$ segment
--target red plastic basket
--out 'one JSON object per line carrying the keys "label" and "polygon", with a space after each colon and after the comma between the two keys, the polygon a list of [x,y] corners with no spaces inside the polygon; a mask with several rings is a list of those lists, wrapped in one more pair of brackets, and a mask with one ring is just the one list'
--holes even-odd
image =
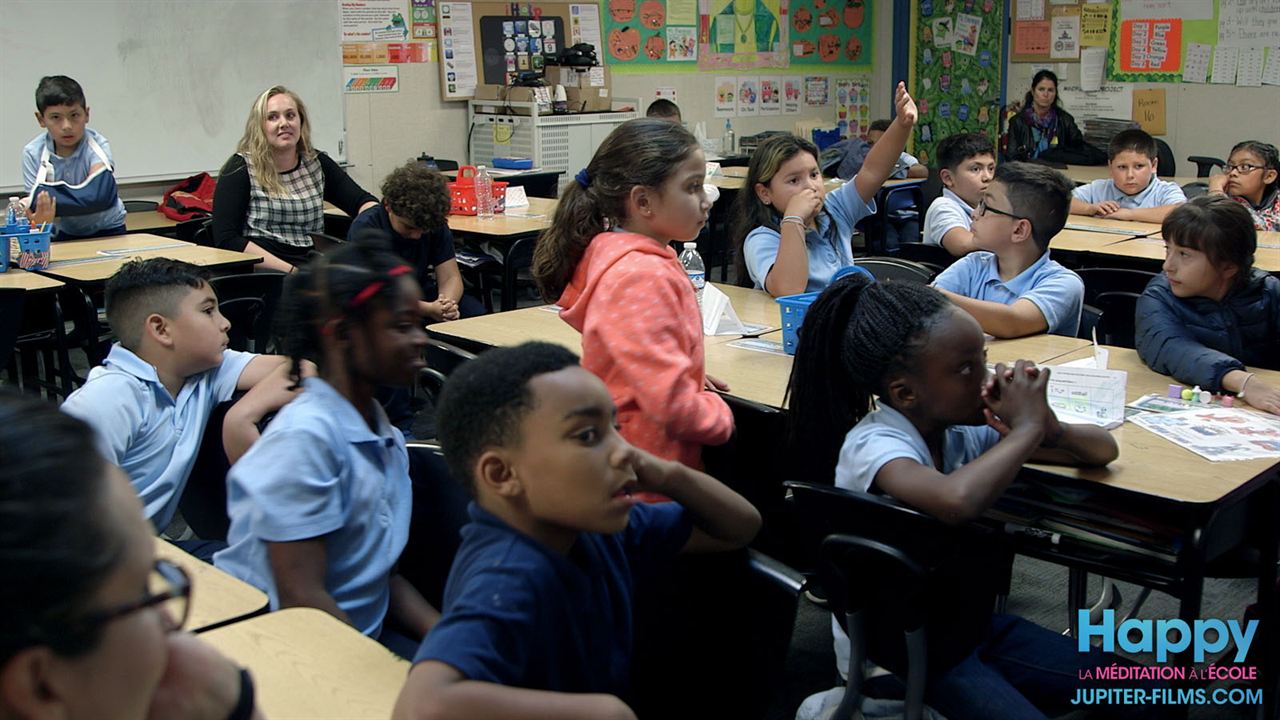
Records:
{"label": "red plastic basket", "polygon": [[[475,188],[475,177],[477,170],[475,166],[466,165],[460,167],[457,172],[457,178],[455,182],[448,183],[451,199],[451,214],[460,215],[477,215]],[[505,191],[509,183],[495,180],[493,184],[494,213],[502,213],[505,209]]]}

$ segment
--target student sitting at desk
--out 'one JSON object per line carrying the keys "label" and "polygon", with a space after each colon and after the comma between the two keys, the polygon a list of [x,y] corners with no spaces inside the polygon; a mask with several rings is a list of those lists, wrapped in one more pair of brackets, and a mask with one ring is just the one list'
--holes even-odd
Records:
{"label": "student sitting at desk", "polygon": [[672,101],[665,98],[659,98],[652,101],[646,110],[646,117],[667,120],[682,124],[682,117],[681,112],[677,104]]}
{"label": "student sitting at desk", "polygon": [[1142,129],[1129,129],[1117,133],[1108,144],[1108,163],[1110,178],[1097,180],[1074,188],[1071,206],[1071,214],[1095,216],[1119,220],[1159,223],[1178,205],[1186,202],[1185,194],[1177,184],[1157,178],[1158,164],[1156,141]]}
{"label": "student sitting at desk", "polygon": [[[105,137],[88,127],[89,111],[83,90],[75,80],[64,76],[48,76],[41,79],[35,93],[37,122],[45,131],[29,142],[23,149],[23,182],[28,195],[35,197],[34,207],[28,209],[33,223],[49,221],[57,212],[55,241],[125,234],[126,210],[118,196],[110,145]],[[50,190],[63,198],[60,208]],[[48,187],[56,182],[56,189]]]}
{"label": "student sitting at desk", "polygon": [[677,123],[647,118],[628,121],[609,133],[587,166],[562,193],[550,227],[541,236],[534,252],[532,272],[544,299],[561,305],[560,318],[582,333],[583,366],[604,380],[618,407],[618,422],[626,441],[657,456],[701,468],[702,446],[727,443],[733,431],[733,413],[714,389],[725,390],[728,386],[706,375],[702,317],[695,292],[670,243],[694,239],[707,221],[711,203],[704,190],[705,158],[693,135]]}
{"label": "student sitting at desk", "polygon": [[[229,459],[236,460],[258,437],[257,422],[292,399],[285,376],[286,358],[227,350],[228,321],[219,313],[215,294],[198,268],[176,260],[154,258],[128,262],[108,282],[105,289],[106,316],[117,339],[102,366],[90,370],[86,383],[69,396],[60,409],[87,422],[98,434],[101,453],[126,472],[144,503],[146,514],[160,532],[172,522],[196,459],[207,421],[215,406],[232,398],[237,391],[251,390],[229,410],[224,420],[223,437]],[[204,560],[212,551],[205,545],[185,546]]]}
{"label": "student sitting at desk", "polygon": [[1135,345],[1140,358],[1154,371],[1212,392],[1232,392],[1253,406],[1280,415],[1280,390],[1263,382],[1247,370],[1247,366],[1280,367],[1277,344],[1280,333],[1280,280],[1251,266],[1258,239],[1247,209],[1223,196],[1201,196],[1169,213],[1162,226],[1162,235],[1167,245],[1164,273],[1152,279],[1138,301],[1135,322]]}
{"label": "student sitting at desk", "polygon": [[[215,565],[268,593],[272,610],[295,606],[321,609],[403,655],[409,655],[439,615],[410,583],[394,571],[408,538],[412,502],[407,451],[402,433],[391,424],[373,396],[376,386],[410,386],[420,368],[427,335],[422,327],[421,296],[411,268],[384,247],[366,240],[345,244],[307,265],[287,281],[280,311],[284,346],[291,359],[291,379],[304,388],[297,399],[276,415],[257,444],[232,467],[227,479],[230,547],[214,556]],[[313,361],[319,366],[319,377],[301,377],[302,362]]]}
{"label": "student sitting at desk", "polygon": [[942,246],[956,257],[961,257],[977,249],[971,229],[975,207],[994,176],[996,165],[993,143],[984,133],[958,133],[943,139],[937,147],[939,177],[944,187],[941,196],[933,201],[926,213],[922,242]]}
{"label": "student sitting at desk", "polygon": [[352,217],[377,204],[376,199],[357,185],[331,158],[313,147],[307,110],[300,98],[283,86],[275,86],[261,93],[254,103],[236,152],[221,169],[215,192],[212,225],[213,240],[218,247],[255,254],[265,258],[259,268],[291,272],[309,259],[315,245],[309,234],[324,232],[324,201],[331,202]]}
{"label": "student sitting at desk", "polygon": [[[829,482],[847,491],[885,494],[954,526],[974,520],[990,508],[1029,460],[1096,466],[1110,463],[1119,453],[1110,433],[1096,426],[1059,424],[1046,399],[1049,371],[1024,360],[987,372],[984,336],[979,324],[936,291],[917,283],[872,280],[857,273],[834,282],[808,309],[789,385],[792,449],[799,476]],[[928,615],[929,662],[924,699],[951,720],[1031,719],[1072,709],[1080,671],[1119,660],[1099,652],[1079,653],[1075,641],[1015,616],[990,613],[1000,573],[993,559],[1001,553],[989,543],[974,542],[970,553],[934,572]],[[871,645],[871,659],[904,676],[900,633],[892,647]],[[848,668],[849,639],[833,617],[833,630],[839,667]],[[1125,707],[1126,718],[1140,709]]]}
{"label": "student sitting at desk", "polygon": [[1208,182],[1210,193],[1224,193],[1246,207],[1252,216],[1255,228],[1259,230],[1274,231],[1280,230],[1280,156],[1275,145],[1257,141],[1244,141],[1233,147],[1223,174],[1209,178]]}
{"label": "student sitting at desk", "polygon": [[[440,440],[453,477],[464,483],[475,499],[446,587],[444,617],[422,644],[396,705],[394,718],[636,718],[625,702],[630,680],[636,590],[660,582],[676,554],[729,550],[745,546],[760,528],[760,515],[745,499],[715,479],[676,462],[662,460],[627,443],[617,431],[617,409],[604,383],[579,365],[572,352],[549,343],[528,343],[515,347],[494,349],[461,366],[446,382],[439,409]],[[635,495],[642,490],[668,495],[677,502],[644,505]]]}
{"label": "student sitting at desk", "polygon": [[445,178],[438,172],[412,162],[392,171],[382,183],[383,202],[363,210],[353,221],[348,233],[348,241],[371,229],[390,238],[394,252],[413,266],[424,297],[421,310],[430,323],[484,314],[484,307],[480,300],[464,294],[462,277],[455,256],[453,235],[447,224],[451,201]]}
{"label": "student sitting at desk", "polygon": [[974,210],[972,230],[976,248],[986,252],[973,252],[949,266],[932,283],[959,307],[973,315],[986,332],[998,338],[1011,338],[1046,332],[1075,337],[1082,312],[1084,285],[1079,276],[1049,258],[1049,240],[1064,228],[1073,185],[1062,173],[1037,164],[1014,162],[1000,165]]}
{"label": "student sitting at desk", "polygon": [[186,720],[257,720],[251,677],[218,652],[190,634],[179,632],[190,602],[191,580],[179,566],[155,558],[155,543],[138,499],[124,474],[96,451],[92,428],[42,402],[7,395],[0,398],[0,585],[0,717],[81,720],[111,718],[182,718]]}
{"label": "student sitting at desk", "polygon": [[901,81],[895,93],[896,119],[884,136],[870,151],[858,175],[826,196],[817,148],[808,141],[793,135],[780,135],[763,142],[752,155],[744,188],[739,194],[735,208],[737,222],[734,232],[737,274],[775,297],[819,290],[827,286],[837,269],[854,264],[851,243],[855,224],[875,211],[874,198],[898,161],[917,116],[917,107]]}

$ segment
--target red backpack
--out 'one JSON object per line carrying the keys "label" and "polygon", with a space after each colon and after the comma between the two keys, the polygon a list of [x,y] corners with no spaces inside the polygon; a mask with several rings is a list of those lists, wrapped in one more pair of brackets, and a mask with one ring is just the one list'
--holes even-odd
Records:
{"label": "red backpack", "polygon": [[158,209],[164,216],[177,221],[183,221],[201,217],[208,217],[212,212],[212,203],[216,182],[206,171],[187,178],[166,190]]}

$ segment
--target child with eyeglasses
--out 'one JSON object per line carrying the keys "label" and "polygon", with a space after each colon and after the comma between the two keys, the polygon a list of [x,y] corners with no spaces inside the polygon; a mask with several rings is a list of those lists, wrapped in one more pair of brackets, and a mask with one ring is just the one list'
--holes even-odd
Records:
{"label": "child with eyeglasses", "polygon": [[1013,338],[1046,332],[1074,336],[1078,330],[1083,302],[1084,287],[1081,277],[1049,258],[1049,242],[1064,226],[1069,213],[1073,184],[1061,172],[1039,165],[1014,161],[999,166],[991,183],[984,189],[973,212],[972,234],[975,250],[948,267],[933,281],[933,286],[976,319],[986,333],[999,338]]}
{"label": "child with eyeglasses", "polygon": [[179,566],[155,558],[155,539],[141,502],[124,472],[97,452],[94,431],[85,423],[43,402],[0,395],[0,502],[0,718],[183,718],[213,720],[248,720],[260,717],[253,707],[253,685],[247,673],[191,634],[178,632],[186,618],[191,583]]}
{"label": "child with eyeglasses", "polygon": [[1250,212],[1256,229],[1264,231],[1280,231],[1280,156],[1275,145],[1253,140],[1239,142],[1232,148],[1228,161],[1224,166],[1224,174],[1211,177],[1208,182],[1210,193],[1223,193],[1240,203]]}

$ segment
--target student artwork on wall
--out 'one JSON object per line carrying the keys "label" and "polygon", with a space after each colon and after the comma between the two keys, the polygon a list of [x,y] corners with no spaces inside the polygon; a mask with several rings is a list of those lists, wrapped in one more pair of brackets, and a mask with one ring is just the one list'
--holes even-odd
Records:
{"label": "student artwork on wall", "polygon": [[783,79],[783,114],[798,114],[800,111],[800,107],[803,90],[802,78],[798,77],[787,77]]}
{"label": "student artwork on wall", "polygon": [[699,68],[708,69],[770,67],[786,67],[788,63],[788,0],[699,0]]}
{"label": "student artwork on wall", "polygon": [[781,78],[777,76],[764,76],[759,78],[760,98],[760,111],[762,115],[780,115],[782,110],[782,85]]}
{"label": "student artwork on wall", "polygon": [[730,76],[720,76],[715,78],[714,102],[715,112],[715,117],[734,117],[737,113],[736,103],[737,93],[737,79]]}
{"label": "student artwork on wall", "polygon": [[861,76],[853,79],[840,79],[836,81],[836,125],[841,137],[851,136],[864,137],[872,119],[870,115],[870,76]]}
{"label": "student artwork on wall", "polygon": [[1004,3],[993,0],[921,0],[914,4],[911,58],[911,80],[909,88],[916,100],[919,116],[912,138],[912,152],[923,164],[932,164],[937,143],[949,135],[961,132],[984,132],[994,139],[998,135],[1000,76],[1003,65],[1001,29],[1004,25]]}
{"label": "student artwork on wall", "polygon": [[790,39],[788,48],[791,65],[838,65],[842,67],[868,65],[872,62],[872,3],[867,0],[790,0]]}
{"label": "student artwork on wall", "polygon": [[626,72],[630,66],[652,71],[654,65],[669,62],[689,62],[698,59],[696,43],[697,29],[694,24],[696,18],[691,8],[692,0],[605,0],[604,29],[606,38],[607,62],[615,72]]}
{"label": "student artwork on wall", "polygon": [[737,82],[737,114],[741,116],[754,116],[760,113],[759,106],[760,100],[759,79],[755,77],[738,77]]}

